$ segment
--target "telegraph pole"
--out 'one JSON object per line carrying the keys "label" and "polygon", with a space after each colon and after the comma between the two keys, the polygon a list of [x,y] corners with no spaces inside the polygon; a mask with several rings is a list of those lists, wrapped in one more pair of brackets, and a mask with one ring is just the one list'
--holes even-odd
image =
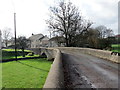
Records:
{"label": "telegraph pole", "polygon": [[17,52],[16,39],[16,13],[14,13],[14,28],[15,40],[15,58],[17,62]]}

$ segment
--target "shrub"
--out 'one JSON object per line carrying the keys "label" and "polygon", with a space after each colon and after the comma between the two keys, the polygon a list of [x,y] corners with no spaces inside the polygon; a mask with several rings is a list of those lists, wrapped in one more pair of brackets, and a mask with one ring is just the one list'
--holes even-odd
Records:
{"label": "shrub", "polygon": [[32,52],[27,54],[29,56],[34,56],[34,53]]}

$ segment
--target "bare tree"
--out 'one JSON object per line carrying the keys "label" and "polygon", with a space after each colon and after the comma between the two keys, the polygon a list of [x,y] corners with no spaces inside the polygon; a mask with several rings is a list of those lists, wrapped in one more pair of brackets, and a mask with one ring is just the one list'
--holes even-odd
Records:
{"label": "bare tree", "polygon": [[62,1],[58,3],[60,4],[52,7],[50,7],[50,18],[51,19],[47,20],[47,22],[49,29],[50,29],[54,32],[57,32],[59,35],[64,36],[65,40],[66,46],[71,46],[72,42],[73,44],[73,39],[75,35],[79,34],[83,34],[83,32],[87,30],[92,24],[91,22],[83,20],[83,19],[79,11],[79,9],[70,2],[66,3],[63,1]]}
{"label": "bare tree", "polygon": [[11,28],[6,27],[6,28],[3,29],[3,33],[2,37],[3,35],[3,40],[5,44],[6,48],[8,46],[8,42],[11,37],[12,37]]}
{"label": "bare tree", "polygon": [[105,27],[107,26],[101,25],[97,27],[96,26],[96,30],[98,30],[100,35],[100,38],[105,38],[110,37],[114,35],[114,33],[112,29]]}
{"label": "bare tree", "polygon": [[22,50],[23,57],[25,57],[25,52],[24,51],[27,47],[28,49],[29,44],[29,40],[24,36],[19,36],[17,39],[17,48]]}
{"label": "bare tree", "polygon": [[99,31],[100,38],[105,38],[106,34],[107,27],[103,25],[101,25],[95,28]]}
{"label": "bare tree", "polygon": [[107,29],[106,32],[106,37],[109,37],[114,36],[114,33],[112,29]]}

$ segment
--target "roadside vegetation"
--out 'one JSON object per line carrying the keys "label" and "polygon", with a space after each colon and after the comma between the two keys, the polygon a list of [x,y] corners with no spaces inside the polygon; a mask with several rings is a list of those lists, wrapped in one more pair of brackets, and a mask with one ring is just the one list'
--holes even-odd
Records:
{"label": "roadside vegetation", "polygon": [[[2,49],[2,59],[14,59],[15,57],[15,50],[13,49]],[[40,55],[32,55],[32,51],[29,50],[25,50],[25,57],[38,57]],[[23,58],[23,55],[21,54],[23,54],[21,49],[17,49],[17,58]]]}

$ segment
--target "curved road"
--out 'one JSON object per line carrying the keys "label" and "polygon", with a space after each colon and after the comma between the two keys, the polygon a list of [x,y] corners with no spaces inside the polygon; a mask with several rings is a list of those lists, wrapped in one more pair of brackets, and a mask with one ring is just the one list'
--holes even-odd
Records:
{"label": "curved road", "polygon": [[110,61],[109,61],[95,57],[94,57],[90,55],[80,53],[69,51],[62,50],[63,56],[63,62],[65,78],[65,86],[68,88],[118,88],[119,85],[118,85],[120,80],[118,76],[120,76],[120,70],[118,66],[120,64],[113,63]]}

